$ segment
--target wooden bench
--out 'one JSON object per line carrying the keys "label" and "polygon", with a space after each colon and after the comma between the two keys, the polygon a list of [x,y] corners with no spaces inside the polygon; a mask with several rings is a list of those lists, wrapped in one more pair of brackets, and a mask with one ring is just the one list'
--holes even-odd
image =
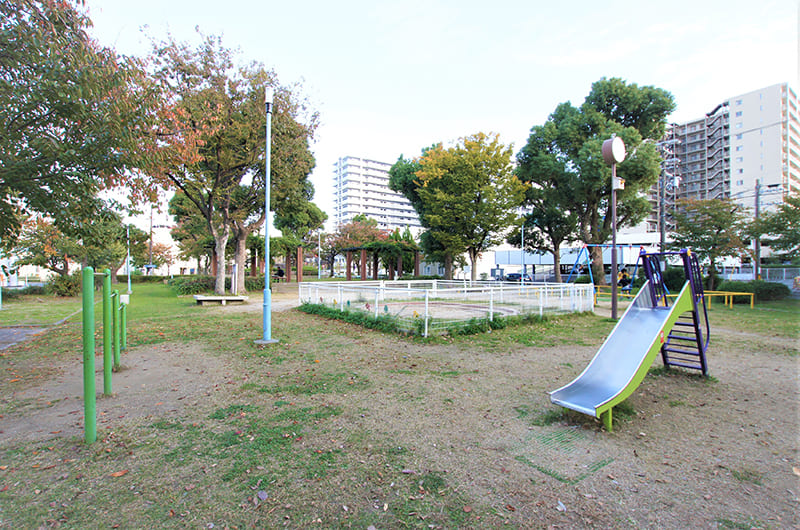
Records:
{"label": "wooden bench", "polygon": [[207,303],[219,303],[224,306],[229,302],[239,303],[243,303],[248,300],[248,296],[222,295],[193,295],[198,305],[204,305]]}

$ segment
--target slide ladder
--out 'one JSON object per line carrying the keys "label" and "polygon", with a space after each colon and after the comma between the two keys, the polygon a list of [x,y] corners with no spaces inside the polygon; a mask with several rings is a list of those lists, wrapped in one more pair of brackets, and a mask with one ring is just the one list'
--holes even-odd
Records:
{"label": "slide ladder", "polygon": [[664,284],[659,257],[667,255],[680,255],[682,259],[685,275],[691,291],[692,305],[691,310],[682,313],[666,337],[661,349],[661,354],[664,365],[700,370],[704,376],[708,373],[706,354],[710,333],[702,281],[702,276],[696,254],[687,249],[671,253],[648,253],[642,249],[640,256],[653,300],[658,304],[668,305],[668,290]]}

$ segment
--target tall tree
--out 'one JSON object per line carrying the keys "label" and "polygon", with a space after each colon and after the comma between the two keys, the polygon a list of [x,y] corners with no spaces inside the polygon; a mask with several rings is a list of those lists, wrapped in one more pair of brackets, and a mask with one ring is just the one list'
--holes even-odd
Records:
{"label": "tall tree", "polygon": [[[515,171],[521,181],[531,185],[526,191],[524,206],[527,212],[524,216],[525,238],[525,251],[532,250],[551,252],[554,257],[555,282],[561,282],[560,259],[560,249],[563,244],[576,240],[578,235],[578,214],[570,210],[568,205],[574,193],[573,180],[568,173],[566,161],[553,150],[553,142],[552,135],[556,132],[553,124],[549,123],[544,126],[534,127],[526,145],[517,156],[518,165]],[[507,240],[512,244],[522,247],[522,235],[520,230],[515,230]]]}
{"label": "tall tree", "polygon": [[205,37],[197,49],[171,40],[156,47],[153,58],[156,69],[155,75],[160,81],[167,103],[161,112],[154,163],[148,173],[163,185],[180,190],[196,207],[204,217],[209,231],[214,236],[217,261],[215,292],[222,295],[225,291],[225,249],[231,234],[231,198],[243,178],[258,163],[259,151],[263,157],[265,137],[264,89],[271,81],[269,73],[249,70],[245,68],[235,69],[231,51],[223,47],[219,38]]}
{"label": "tall tree", "polygon": [[[276,87],[273,109],[273,149],[271,155],[272,198],[276,213],[287,198],[308,191],[307,178],[315,163],[308,147],[317,123],[317,115],[287,87],[279,86],[275,73],[256,65],[235,68],[233,53],[222,46],[219,38],[205,37],[197,50],[170,40],[157,47],[154,54],[156,73],[168,98],[168,103],[161,113],[161,126],[158,135],[156,163],[149,173],[162,183],[181,190],[202,214],[215,241],[217,268],[215,292],[224,294],[225,250],[236,220],[245,240],[247,230],[255,230],[265,218],[263,203],[265,172],[266,119],[264,94],[267,86]],[[241,188],[249,182],[251,189],[245,197]]]}
{"label": "tall tree", "polygon": [[432,238],[441,243],[451,257],[466,252],[471,262],[471,279],[477,279],[477,260],[482,252],[500,242],[504,232],[519,220],[517,211],[524,198],[525,187],[514,174],[511,163],[512,149],[500,143],[498,135],[489,135],[479,133],[461,139],[455,146],[445,149],[440,146],[428,150],[420,160],[421,169],[417,173],[419,180],[417,192],[423,205],[425,223]]}
{"label": "tall tree", "polygon": [[[629,84],[618,78],[602,79],[592,84],[592,90],[579,108],[568,102],[559,104],[543,126],[534,128],[529,140],[530,154],[542,153],[563,164],[565,171],[558,175],[557,183],[548,186],[570,191],[556,197],[559,209],[578,216],[580,238],[584,243],[597,245],[605,243],[612,235],[611,196],[611,172],[602,159],[601,148],[603,141],[615,134],[623,139],[629,154],[625,161],[617,166],[617,175],[625,180],[625,188],[617,193],[617,227],[636,226],[651,209],[644,193],[657,181],[660,170],[660,162],[655,143],[664,133],[667,117],[675,107],[673,96],[663,89],[648,86],[640,87],[634,83]],[[604,282],[602,254],[600,247],[593,247],[592,252],[595,277]],[[548,180],[548,172],[537,170],[528,174],[532,182]]]}
{"label": "tall tree", "polygon": [[675,249],[689,248],[708,260],[709,284],[710,291],[715,288],[717,275],[716,266],[721,257],[740,257],[748,253],[747,224],[748,213],[746,208],[729,200],[712,199],[704,200],[684,200],[678,201],[678,208],[675,214],[675,231],[671,234],[672,240],[671,247]]}
{"label": "tall tree", "polygon": [[139,60],[119,57],[113,50],[101,47],[86,34],[91,22],[76,6],[76,1],[24,0],[0,0],[0,153],[0,236],[5,244],[11,244],[27,212],[41,212],[57,220],[64,216],[69,203],[93,196],[101,189],[114,186],[127,180],[127,170],[139,165],[140,141],[152,113],[148,109],[154,98]]}

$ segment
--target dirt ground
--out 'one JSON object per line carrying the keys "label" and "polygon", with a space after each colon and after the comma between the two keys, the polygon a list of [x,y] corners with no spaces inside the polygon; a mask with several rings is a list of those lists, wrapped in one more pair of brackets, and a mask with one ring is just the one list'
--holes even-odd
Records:
{"label": "dirt ground", "polygon": [[[529,346],[510,351],[468,350],[456,344],[421,344],[378,333],[359,333],[353,337],[354,353],[341,359],[349,371],[369,371],[373,386],[362,394],[329,397],[361,412],[335,420],[414,449],[415,469],[440,472],[475,499],[487,499],[501,515],[486,527],[505,523],[520,527],[769,528],[800,528],[800,391],[797,356],[782,353],[798,341],[728,329],[715,328],[709,358],[712,381],[679,373],[648,377],[629,400],[635,413],[609,434],[594,419],[574,413],[551,425],[534,425],[537,411],[552,409],[547,392],[562,386],[582,371],[604,339],[588,345]],[[124,356],[124,369],[114,377],[114,392],[124,394],[126,399],[100,398],[97,404],[99,429],[110,428],[134,418],[180,412],[207,400],[230,401],[229,385],[243,360],[204,354],[202,364],[189,362],[203,350],[202,344],[160,344],[133,349]],[[4,418],[0,424],[0,446],[50,436],[77,436],[82,432],[82,388],[79,367],[65,367],[55,379],[14,397],[29,402],[34,414]],[[272,309],[281,312],[297,304],[292,284],[275,290]],[[261,311],[261,304],[252,301],[246,305],[224,307],[223,311]],[[103,391],[98,371],[98,394]]]}

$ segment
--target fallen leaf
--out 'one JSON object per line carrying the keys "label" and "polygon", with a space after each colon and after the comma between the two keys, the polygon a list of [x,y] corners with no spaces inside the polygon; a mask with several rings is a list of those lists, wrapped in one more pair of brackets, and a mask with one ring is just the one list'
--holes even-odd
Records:
{"label": "fallen leaf", "polygon": [[793,467],[793,473],[798,476],[800,476],[800,468],[796,467]]}
{"label": "fallen leaf", "polygon": [[264,501],[268,498],[268,494],[264,491],[260,491],[257,493],[257,497],[262,501]]}
{"label": "fallen leaf", "polygon": [[130,471],[126,469],[127,470],[123,470],[111,473],[110,477],[120,477],[128,473]]}
{"label": "fallen leaf", "polygon": [[463,507],[463,511],[466,513],[470,513],[472,511],[472,507],[468,505],[466,505]]}

